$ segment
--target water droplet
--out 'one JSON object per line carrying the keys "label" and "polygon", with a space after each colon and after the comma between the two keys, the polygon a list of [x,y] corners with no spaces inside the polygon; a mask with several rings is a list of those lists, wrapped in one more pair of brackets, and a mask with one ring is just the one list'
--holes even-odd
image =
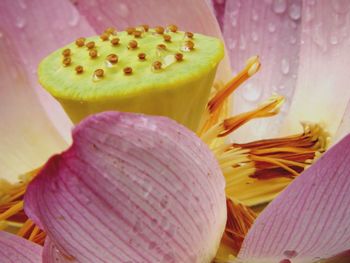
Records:
{"label": "water droplet", "polygon": [[332,0],[331,3],[332,3],[332,7],[334,11],[340,14],[344,14],[348,12],[350,9],[350,1],[348,0]]}
{"label": "water droplet", "polygon": [[334,45],[338,44],[338,40],[337,36],[333,35],[330,37],[330,42],[333,46]]}
{"label": "water droplet", "polygon": [[173,55],[169,55],[165,56],[162,62],[163,62],[163,68],[165,68],[175,63],[176,61],[175,56]]}
{"label": "water droplet", "polygon": [[254,8],[252,11],[252,20],[254,21],[258,21],[259,17],[258,13]]}
{"label": "water droplet", "polygon": [[274,0],[273,5],[272,7],[274,12],[277,14],[281,14],[285,12],[287,8],[287,1],[285,0]]}
{"label": "water droplet", "polygon": [[239,48],[240,50],[244,50],[246,47],[246,40],[244,36],[242,35],[241,34],[239,44]]}
{"label": "water droplet", "polygon": [[250,102],[254,102],[258,100],[260,97],[262,93],[262,89],[256,85],[254,85],[250,83],[247,83],[243,89],[242,94],[244,99]]}
{"label": "water droplet", "polygon": [[16,22],[16,27],[20,29],[24,28],[26,23],[26,20],[22,17],[17,17]]}
{"label": "water droplet", "polygon": [[295,3],[294,3],[289,6],[289,16],[292,20],[296,20],[300,19],[301,15],[301,6],[299,4]]}
{"label": "water droplet", "polygon": [[228,44],[228,48],[232,50],[233,49],[236,47],[237,41],[231,38],[229,38]]}
{"label": "water droplet", "polygon": [[126,4],[122,3],[120,3],[118,9],[117,7],[117,12],[122,18],[126,18],[129,14],[129,8]]}
{"label": "water droplet", "polygon": [[291,44],[295,44],[297,41],[296,37],[294,36],[290,36],[290,42]]}
{"label": "water droplet", "polygon": [[25,9],[27,8],[27,5],[25,1],[23,0],[19,0],[18,3],[20,7],[20,8]]}
{"label": "water droplet", "polygon": [[276,27],[274,23],[270,22],[268,25],[268,31],[272,33],[276,31]]}
{"label": "water droplet", "polygon": [[72,9],[72,13],[70,18],[68,22],[69,25],[73,27],[77,25],[79,21],[80,17],[78,12],[76,8],[72,8],[71,11]]}
{"label": "water droplet", "polygon": [[283,74],[288,74],[290,69],[289,61],[288,60],[284,58],[284,59],[281,60],[281,70]]}
{"label": "water droplet", "polygon": [[254,30],[251,34],[251,37],[254,42],[258,41],[258,35]]}

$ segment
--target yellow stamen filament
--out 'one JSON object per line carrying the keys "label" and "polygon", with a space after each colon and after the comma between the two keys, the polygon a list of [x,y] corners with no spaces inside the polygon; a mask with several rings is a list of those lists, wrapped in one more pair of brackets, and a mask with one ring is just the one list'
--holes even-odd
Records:
{"label": "yellow stamen filament", "polygon": [[183,59],[183,54],[181,53],[177,53],[173,56],[175,56],[176,61],[182,61]]}
{"label": "yellow stamen filament", "polygon": [[163,34],[164,32],[164,28],[160,26],[158,26],[155,28],[155,32],[159,34]]}
{"label": "yellow stamen filament", "polygon": [[139,52],[138,57],[140,60],[145,60],[146,58],[146,54],[144,53],[140,53]]}
{"label": "yellow stamen filament", "polygon": [[75,44],[79,47],[83,47],[85,44],[85,38],[78,38],[75,42]]}
{"label": "yellow stamen filament", "polygon": [[118,45],[120,41],[120,39],[118,38],[114,38],[111,40],[111,44],[114,46]]}
{"label": "yellow stamen filament", "polygon": [[134,37],[136,38],[140,38],[142,36],[142,32],[138,30],[135,30],[133,33]]}
{"label": "yellow stamen filament", "polygon": [[134,70],[130,67],[125,67],[123,70],[125,75],[131,75],[133,71]]}
{"label": "yellow stamen filament", "polygon": [[191,32],[185,32],[185,36],[188,38],[193,38],[194,34]]}
{"label": "yellow stamen filament", "polygon": [[162,63],[160,61],[156,61],[152,63],[152,66],[154,70],[160,70],[162,67]]}
{"label": "yellow stamen filament", "polygon": [[65,49],[62,51],[62,55],[65,57],[69,57],[71,54],[71,50],[69,49]]}
{"label": "yellow stamen filament", "polygon": [[86,46],[88,49],[93,49],[95,46],[95,42],[93,41],[91,41],[87,43]]}
{"label": "yellow stamen filament", "polygon": [[142,27],[145,32],[148,32],[149,28],[149,25],[145,24],[144,24],[139,27]]}
{"label": "yellow stamen filament", "polygon": [[83,66],[79,65],[75,67],[75,70],[77,74],[82,74],[84,70]]}
{"label": "yellow stamen filament", "polygon": [[128,29],[127,27],[125,31],[129,34],[127,35],[132,35],[135,30],[135,28],[133,27],[128,27]]}
{"label": "yellow stamen filament", "polygon": [[163,37],[164,41],[167,42],[171,42],[171,36],[170,35],[164,34]]}
{"label": "yellow stamen filament", "polygon": [[189,40],[190,41],[186,41],[184,45],[184,46],[190,50],[193,50],[194,48],[194,43],[193,42]]}
{"label": "yellow stamen filament", "polygon": [[138,46],[138,42],[134,40],[131,40],[128,45],[128,48],[131,49],[136,49]]}
{"label": "yellow stamen filament", "polygon": [[237,202],[230,199],[226,199],[227,209],[227,221],[225,231],[222,240],[222,242],[229,246],[233,253],[237,255],[240,249],[244,239],[249,230],[253,224],[257,216],[251,209]]}
{"label": "yellow stamen filament", "polygon": [[260,66],[259,57],[255,56],[247,60],[246,65],[246,67],[240,72],[230,81],[225,85],[223,89],[218,92],[217,93],[209,102],[207,107],[209,111],[211,114],[217,110],[223,102],[234,91],[245,81],[259,70]]}
{"label": "yellow stamen filament", "polygon": [[225,136],[229,134],[243,125],[249,121],[256,118],[268,117],[276,115],[279,111],[280,107],[283,104],[284,100],[283,96],[274,95],[266,102],[257,108],[251,111],[240,114],[227,119],[213,126],[209,129],[201,136],[202,140],[208,143],[216,137],[221,137]]}
{"label": "yellow stamen filament", "polygon": [[103,41],[107,41],[109,38],[109,34],[108,33],[104,33],[100,35],[100,39]]}

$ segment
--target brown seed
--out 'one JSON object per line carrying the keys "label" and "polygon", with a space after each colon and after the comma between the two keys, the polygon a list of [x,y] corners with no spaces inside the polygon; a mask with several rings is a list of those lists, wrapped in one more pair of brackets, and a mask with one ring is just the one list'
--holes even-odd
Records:
{"label": "brown seed", "polygon": [[116,35],[117,34],[117,30],[116,29],[112,27],[109,27],[105,29],[104,33],[108,34],[109,35]]}
{"label": "brown seed", "polygon": [[136,38],[140,38],[142,36],[142,32],[138,30],[135,30],[133,33],[134,37]]}
{"label": "brown seed", "polygon": [[166,34],[163,35],[164,41],[169,42],[171,42],[171,36]]}
{"label": "brown seed", "polygon": [[186,41],[185,43],[185,47],[186,47],[191,50],[194,49],[194,43],[191,41]]}
{"label": "brown seed", "polygon": [[144,53],[140,53],[139,52],[138,57],[140,60],[145,60],[146,58],[146,54]]}
{"label": "brown seed", "polygon": [[66,50],[65,48],[62,52],[62,55],[65,57],[69,57],[71,55],[71,51],[68,47]]}
{"label": "brown seed", "polygon": [[107,41],[109,39],[109,35],[106,33],[104,33],[100,35],[100,39],[103,41]]}
{"label": "brown seed", "polygon": [[185,36],[189,38],[193,38],[193,35],[195,35],[191,32],[185,32]]}
{"label": "brown seed", "polygon": [[131,67],[125,67],[123,70],[126,75],[128,75],[132,74],[132,70],[133,71]]}
{"label": "brown seed", "polygon": [[104,70],[102,69],[97,69],[96,71],[95,69],[94,75],[99,78],[102,78],[104,75]]}
{"label": "brown seed", "polygon": [[148,32],[149,28],[149,25],[145,24],[139,26],[143,28],[145,32]]}
{"label": "brown seed", "polygon": [[133,27],[129,27],[124,30],[129,34],[127,35],[131,35],[135,30],[135,28]]}
{"label": "brown seed", "polygon": [[95,42],[93,41],[91,41],[87,43],[86,46],[88,49],[91,49],[95,47]]}
{"label": "brown seed", "polygon": [[79,47],[80,47],[84,46],[85,42],[85,38],[78,38],[75,42],[75,44]]}
{"label": "brown seed", "polygon": [[69,57],[65,57],[62,62],[64,65],[65,66],[69,66],[71,63],[71,58]]}
{"label": "brown seed", "polygon": [[160,70],[162,67],[162,63],[160,61],[156,61],[152,63],[153,69],[158,70]]}
{"label": "brown seed", "polygon": [[94,49],[89,51],[89,56],[92,58],[96,58],[98,54],[98,52]]}
{"label": "brown seed", "polygon": [[183,59],[183,54],[181,53],[176,53],[175,55],[175,59],[178,61],[182,61]]}
{"label": "brown seed", "polygon": [[114,38],[111,40],[111,44],[114,46],[118,45],[120,41],[120,39],[118,38]]}
{"label": "brown seed", "polygon": [[138,44],[137,41],[133,40],[131,40],[128,45],[129,49],[133,49],[137,48]]}
{"label": "brown seed", "polygon": [[106,59],[112,64],[116,64],[118,61],[118,56],[115,54],[111,54],[107,56]]}
{"label": "brown seed", "polygon": [[75,70],[77,74],[79,74],[83,73],[84,70],[82,66],[80,65],[79,65],[75,67]]}
{"label": "brown seed", "polygon": [[155,32],[159,34],[163,34],[164,32],[164,28],[160,26],[158,26],[155,28]]}
{"label": "brown seed", "polygon": [[162,50],[166,50],[166,45],[162,44],[158,44],[157,47],[157,49]]}
{"label": "brown seed", "polygon": [[167,25],[169,26],[167,27],[170,31],[175,33],[176,31],[177,33],[178,27],[176,25],[172,24],[171,25]]}

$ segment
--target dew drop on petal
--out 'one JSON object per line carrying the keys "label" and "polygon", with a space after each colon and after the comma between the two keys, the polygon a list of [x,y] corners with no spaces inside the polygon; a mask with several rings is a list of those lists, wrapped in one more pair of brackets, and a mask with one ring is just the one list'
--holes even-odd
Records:
{"label": "dew drop on petal", "polygon": [[68,24],[72,27],[76,26],[78,23],[80,18],[79,15],[78,10],[77,12],[76,8],[72,8],[71,11],[72,9],[71,13],[72,12],[70,19],[68,20]]}
{"label": "dew drop on petal", "polygon": [[295,3],[294,3],[290,5],[289,8],[288,12],[289,16],[292,20],[296,20],[300,19],[301,15],[301,6],[299,4]]}
{"label": "dew drop on petal", "polygon": [[334,45],[338,44],[338,40],[337,36],[333,35],[330,37],[330,42],[333,46]]}
{"label": "dew drop on petal", "polygon": [[127,5],[123,3],[120,3],[117,9],[117,13],[123,18],[126,18],[129,14],[129,9]]}
{"label": "dew drop on petal", "polygon": [[16,22],[16,27],[20,29],[24,28],[26,24],[26,20],[22,17],[17,17],[16,21],[15,24]]}
{"label": "dew drop on petal", "polygon": [[273,5],[272,7],[274,12],[277,14],[281,14],[285,12],[287,8],[287,1],[285,0],[274,0]]}
{"label": "dew drop on petal", "polygon": [[270,22],[268,25],[268,31],[272,33],[276,31],[276,25],[275,24]]}
{"label": "dew drop on petal", "polygon": [[290,68],[289,61],[287,59],[283,58],[281,61],[281,72],[286,75],[287,74],[289,73]]}
{"label": "dew drop on petal", "polygon": [[260,97],[262,93],[262,88],[256,85],[251,84],[253,83],[248,83],[243,87],[242,94],[243,98],[247,101],[249,102],[253,102],[257,101]]}

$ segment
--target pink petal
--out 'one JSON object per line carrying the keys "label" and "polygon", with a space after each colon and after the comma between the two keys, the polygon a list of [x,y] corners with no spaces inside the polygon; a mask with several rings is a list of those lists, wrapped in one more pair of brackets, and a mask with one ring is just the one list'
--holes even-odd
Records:
{"label": "pink petal", "polygon": [[46,231],[52,243],[45,246],[46,262],[52,262],[53,258],[58,257],[64,262],[74,259],[79,262],[209,262],[215,255],[226,220],[226,212],[224,188],[224,179],[215,158],[204,143],[190,131],[170,120],[162,117],[153,117],[128,113],[106,112],[88,118],[76,127],[73,133],[74,144],[63,154],[52,157],[35,180],[31,183],[25,196],[25,212]]}
{"label": "pink petal", "polygon": [[[296,83],[296,75],[298,71],[300,45],[299,43],[301,28],[301,18],[299,13],[301,6],[301,1],[290,1],[282,0],[270,1],[238,0],[227,1],[217,0],[214,5],[218,8],[222,8],[222,1],[225,6],[225,13],[219,11],[219,19],[223,19],[223,33],[231,61],[233,72],[236,73],[243,68],[247,59],[254,55],[259,55],[262,65],[260,72],[250,79],[240,88],[235,92],[233,107],[234,113],[250,110],[270,96],[275,92],[288,98],[292,97]],[[271,137],[278,135],[280,127],[291,102],[287,100],[280,114],[276,117],[269,119],[256,120],[244,126],[234,134],[234,138],[241,141]]]}
{"label": "pink petal", "polygon": [[[151,26],[165,26],[171,24],[177,24],[180,30],[201,33],[217,37],[222,39],[221,31],[214,15],[207,4],[205,0],[169,0],[165,1],[153,0],[135,0],[131,1],[127,0],[96,0],[92,1],[76,0],[75,4],[82,15],[84,15],[98,33],[103,32],[107,27],[114,26],[119,30],[123,30],[127,27],[143,24],[148,24]],[[217,77],[217,81],[227,81],[231,78],[229,62],[227,56],[221,63],[218,70]]]}
{"label": "pink petal", "polygon": [[0,2],[0,50],[1,54],[0,69],[1,74],[0,95],[1,122],[0,127],[0,145],[3,158],[0,158],[0,176],[15,180],[15,176],[42,165],[53,152],[61,150],[66,147],[66,141],[70,140],[70,129],[71,125],[58,103],[52,98],[39,86],[35,72],[39,61],[50,52],[82,35],[90,35],[94,32],[69,1],[63,1],[59,0],[53,1],[36,0],[30,1],[14,1],[6,0]]}
{"label": "pink petal", "polygon": [[323,155],[319,160],[301,175],[279,196],[266,208],[256,221],[246,237],[239,255],[242,260],[262,262],[273,259],[277,262],[285,258],[292,258],[292,262],[312,262],[321,258],[328,258],[350,249],[350,134]]}
{"label": "pink petal", "polygon": [[0,255],[1,263],[37,263],[41,262],[42,247],[36,244],[18,236],[2,231],[0,231]]}
{"label": "pink petal", "polygon": [[[300,58],[300,63],[298,75],[297,87],[290,110],[290,115],[288,119],[288,127],[296,128],[301,120],[325,123],[332,135],[334,135],[342,119],[345,110],[350,99],[350,91],[349,86],[350,78],[348,70],[350,63],[350,20],[348,19],[350,14],[350,2],[346,0],[334,1],[321,0],[323,1],[304,1],[302,12],[302,28]],[[349,128],[346,133],[350,132]]]}

